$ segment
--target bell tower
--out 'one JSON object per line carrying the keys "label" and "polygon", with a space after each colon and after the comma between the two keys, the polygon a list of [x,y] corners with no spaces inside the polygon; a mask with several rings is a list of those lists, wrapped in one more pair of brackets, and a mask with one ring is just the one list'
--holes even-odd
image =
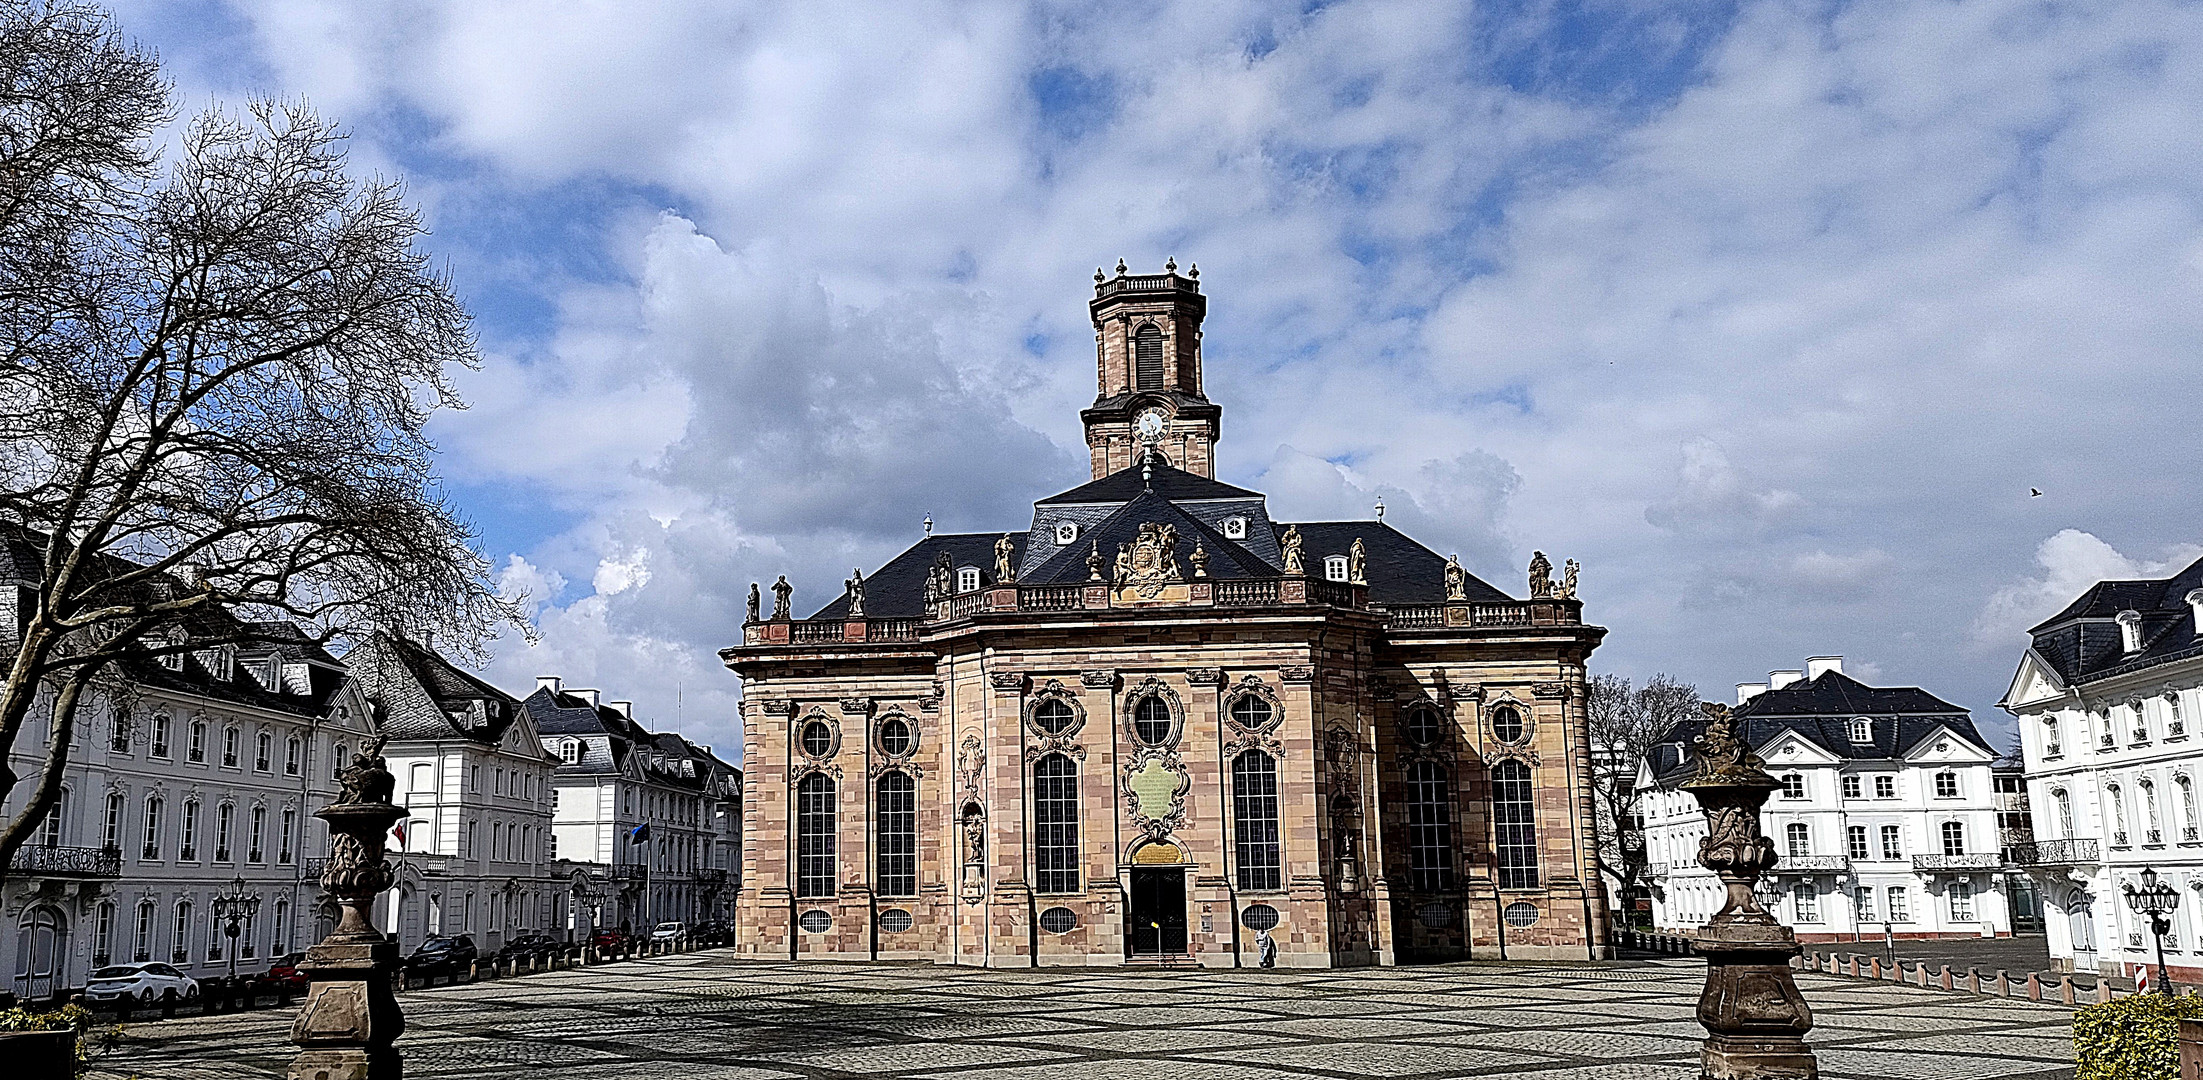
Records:
{"label": "bell tower", "polygon": [[1138,464],[1142,442],[1150,442],[1169,465],[1208,478],[1214,478],[1213,446],[1220,434],[1220,409],[1203,394],[1201,363],[1201,325],[1207,309],[1196,266],[1181,275],[1173,258],[1159,275],[1130,275],[1121,259],[1112,278],[1095,271],[1095,295],[1089,306],[1097,343],[1097,399],[1081,413],[1095,480]]}

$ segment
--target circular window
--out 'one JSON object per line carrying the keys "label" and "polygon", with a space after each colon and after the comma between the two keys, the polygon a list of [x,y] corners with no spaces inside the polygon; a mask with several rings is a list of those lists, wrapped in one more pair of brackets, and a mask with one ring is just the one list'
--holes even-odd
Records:
{"label": "circular window", "polygon": [[1052,735],[1061,734],[1071,728],[1076,719],[1075,711],[1069,702],[1056,698],[1046,698],[1037,703],[1033,712],[1034,724],[1044,732]]}
{"label": "circular window", "polygon": [[1521,740],[1525,732],[1524,720],[1519,710],[1511,705],[1502,704],[1494,707],[1491,714],[1491,724],[1493,733],[1500,741],[1511,744]]}
{"label": "circular window", "polygon": [[1428,928],[1439,929],[1451,926],[1455,920],[1455,912],[1451,906],[1440,902],[1431,902],[1423,905],[1417,909],[1417,920]]}
{"label": "circular window", "polygon": [[1518,901],[1508,905],[1503,911],[1503,918],[1510,927],[1522,928],[1533,925],[1539,919],[1539,911],[1535,906],[1527,902]]}
{"label": "circular window", "polygon": [[882,721],[879,728],[879,737],[881,746],[890,756],[901,756],[909,752],[913,743],[913,734],[909,724],[901,718],[892,716]]}
{"label": "circular window", "polygon": [[821,909],[814,909],[804,912],[799,918],[798,923],[802,930],[812,933],[821,933],[830,929],[832,925],[832,917],[830,913]]}
{"label": "circular window", "polygon": [[1039,916],[1039,925],[1044,931],[1055,934],[1063,934],[1075,929],[1078,924],[1077,916],[1070,908],[1058,906],[1046,909]]}
{"label": "circular window", "polygon": [[824,757],[831,751],[833,744],[833,735],[831,727],[824,722],[815,720],[807,723],[801,731],[801,744],[806,753],[814,757]]}
{"label": "circular window", "polygon": [[1265,931],[1275,928],[1280,920],[1279,912],[1274,907],[1267,904],[1252,904],[1241,911],[1241,923],[1248,928],[1260,931]]}
{"label": "circular window", "polygon": [[1250,730],[1266,727],[1272,720],[1274,711],[1269,702],[1251,693],[1244,695],[1232,703],[1230,712],[1235,723]]}
{"label": "circular window", "polygon": [[1406,718],[1405,731],[1410,744],[1420,747],[1428,747],[1436,744],[1442,739],[1444,732],[1442,721],[1437,709],[1427,705],[1419,705],[1410,709]]}
{"label": "circular window", "polygon": [[1151,695],[1143,698],[1135,705],[1134,716],[1135,733],[1141,742],[1151,746],[1159,746],[1167,742],[1172,730],[1172,720],[1169,707],[1160,697]]}
{"label": "circular window", "polygon": [[[899,933],[909,930],[914,924],[914,918],[909,911],[901,909],[886,909],[879,914],[878,923],[881,930],[890,933]],[[824,911],[813,913],[823,915]]]}

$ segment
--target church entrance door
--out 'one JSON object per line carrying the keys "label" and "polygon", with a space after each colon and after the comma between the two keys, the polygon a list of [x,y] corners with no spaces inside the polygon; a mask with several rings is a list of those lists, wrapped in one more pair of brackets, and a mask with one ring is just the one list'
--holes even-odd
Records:
{"label": "church entrance door", "polygon": [[1133,955],[1184,955],[1187,950],[1187,925],[1184,869],[1175,867],[1163,868],[1140,867],[1131,870],[1128,937]]}

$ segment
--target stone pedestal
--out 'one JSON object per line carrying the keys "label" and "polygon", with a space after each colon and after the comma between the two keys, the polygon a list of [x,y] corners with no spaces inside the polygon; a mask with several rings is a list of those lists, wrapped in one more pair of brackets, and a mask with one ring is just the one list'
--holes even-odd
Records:
{"label": "stone pedestal", "polygon": [[311,990],[294,1024],[292,1038],[302,1049],[285,1075],[291,1080],[398,1080],[403,1069],[393,1044],[404,1029],[404,1021],[392,989],[400,961],[397,943],[386,939],[367,943],[322,943],[309,950],[302,968],[311,980]]}
{"label": "stone pedestal", "polygon": [[1711,1080],[1792,1080],[1817,1077],[1817,1061],[1802,1039],[1812,1025],[1811,1012],[1795,985],[1789,962],[1803,951],[1788,928],[1774,922],[1714,921],[1693,936],[1694,948],[1707,959],[1709,973],[1696,1014],[1708,1033],[1702,1052],[1702,1076]]}

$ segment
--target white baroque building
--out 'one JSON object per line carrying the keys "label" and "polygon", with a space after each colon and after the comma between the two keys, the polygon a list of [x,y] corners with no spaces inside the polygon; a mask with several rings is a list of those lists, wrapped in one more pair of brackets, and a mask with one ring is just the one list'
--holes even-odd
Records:
{"label": "white baroque building", "polygon": [[2197,786],[2203,783],[2203,737],[2195,730],[2203,708],[2203,560],[2166,579],[2099,581],[2057,614],[2031,630],[2032,639],[2001,705],[2018,718],[2035,840],[2019,857],[2043,885],[2049,948],[2058,968],[2128,976],[2155,956],[2146,921],[2134,917],[2121,891],[2145,866],[2154,868],[2183,894],[2163,948],[2174,981],[2203,981],[2203,831]]}
{"label": "white baroque building", "polygon": [[740,771],[678,734],[650,732],[633,719],[630,702],[601,702],[598,690],[563,688],[560,678],[545,676],[523,704],[555,766],[552,781],[556,802],[552,825],[553,851],[570,878],[566,891],[574,898],[565,920],[577,935],[601,926],[641,931],[661,921],[730,922],[739,885]]}
{"label": "white baroque building", "polygon": [[566,882],[553,873],[549,852],[554,795],[551,774],[555,761],[543,749],[532,720],[516,698],[467,673],[417,643],[378,635],[346,654],[344,661],[373,710],[376,731],[388,740],[383,752],[396,783],[394,800],[409,811],[388,849],[399,876],[392,889],[377,899],[376,923],[409,951],[431,935],[469,935],[485,954],[519,936],[565,932]]}
{"label": "white baroque building", "polygon": [[[1813,657],[1803,670],[1770,672],[1768,682],[1739,684],[1736,715],[1744,739],[1783,785],[1764,806],[1762,828],[1776,843],[1782,859],[1762,883],[1764,903],[1803,942],[1904,938],[2009,936],[2011,876],[2003,871],[1993,752],[1964,710],[1915,687],[1870,687],[1843,674],[1841,656]],[[1695,799],[1676,785],[1689,776],[1688,745],[1705,727],[1696,719],[1671,731],[1641,765],[1639,777],[1655,926],[1677,932],[1702,926],[1720,907],[1724,887],[1695,860],[1706,823]]]}

